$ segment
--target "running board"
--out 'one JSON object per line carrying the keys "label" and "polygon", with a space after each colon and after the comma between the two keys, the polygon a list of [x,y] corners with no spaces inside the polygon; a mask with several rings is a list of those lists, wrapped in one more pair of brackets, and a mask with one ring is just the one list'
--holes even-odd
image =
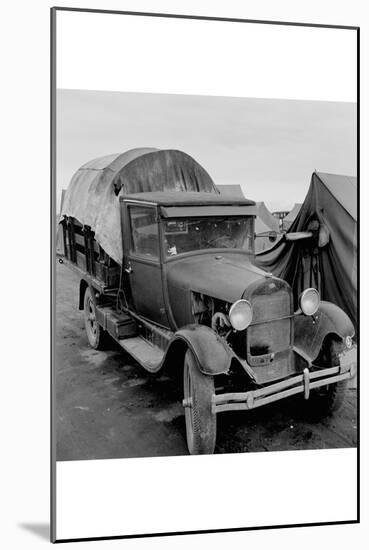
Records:
{"label": "running board", "polygon": [[165,352],[156,346],[150,343],[141,336],[117,340],[118,342],[123,349],[127,352],[141,365],[149,372],[154,373],[160,369]]}

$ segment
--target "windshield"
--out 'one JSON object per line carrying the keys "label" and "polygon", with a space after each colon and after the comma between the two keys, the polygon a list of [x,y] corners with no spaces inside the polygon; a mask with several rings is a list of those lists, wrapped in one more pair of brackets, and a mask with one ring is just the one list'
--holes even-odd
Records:
{"label": "windshield", "polygon": [[253,217],[217,217],[215,218],[168,219],[164,220],[164,244],[167,257],[192,251],[217,248],[240,249],[247,252],[253,253]]}

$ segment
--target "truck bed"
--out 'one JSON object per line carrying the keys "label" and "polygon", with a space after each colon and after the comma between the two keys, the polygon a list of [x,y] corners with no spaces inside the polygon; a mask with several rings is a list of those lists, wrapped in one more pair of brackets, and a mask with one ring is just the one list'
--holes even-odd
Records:
{"label": "truck bed", "polygon": [[94,233],[89,226],[84,226],[74,218],[69,216],[65,216],[60,223],[62,227],[64,258],[79,268],[81,272],[89,275],[101,283],[104,287],[111,288],[118,288],[121,268],[112,258],[108,256],[101,246],[97,243],[94,237]]}

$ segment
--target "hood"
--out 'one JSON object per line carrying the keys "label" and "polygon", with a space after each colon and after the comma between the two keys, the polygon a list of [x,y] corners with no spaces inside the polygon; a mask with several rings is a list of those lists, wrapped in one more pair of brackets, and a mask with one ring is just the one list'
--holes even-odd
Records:
{"label": "hood", "polygon": [[222,300],[232,303],[242,297],[247,287],[252,284],[270,277],[270,274],[253,265],[245,254],[233,253],[206,253],[177,259],[167,264],[167,280],[170,291],[180,290],[192,290]]}

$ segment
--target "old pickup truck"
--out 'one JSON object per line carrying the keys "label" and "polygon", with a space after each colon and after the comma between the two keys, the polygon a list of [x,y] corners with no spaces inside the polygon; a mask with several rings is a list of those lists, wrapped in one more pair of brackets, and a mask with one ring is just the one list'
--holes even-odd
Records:
{"label": "old pickup truck", "polygon": [[[64,261],[80,275],[79,308],[83,310],[88,341],[93,348],[100,349],[109,335],[145,369],[151,373],[158,373],[165,369],[180,374],[183,380],[183,399],[188,449],[191,454],[213,453],[216,445],[217,414],[227,411],[249,410],[300,393],[302,402],[315,414],[329,414],[341,405],[347,380],[355,375],[355,365],[342,365],[341,354],[352,346],[354,328],[348,316],[334,304],[322,301],[316,288],[305,288],[295,305],[290,285],[257,267],[254,262],[254,238],[255,202],[243,198],[223,196],[215,191],[166,189],[131,193],[114,188],[119,167],[106,183],[106,188],[113,185],[120,226],[116,228],[123,256],[114,260],[101,245],[104,239],[98,221],[87,224],[77,218],[78,212],[66,207],[61,218],[64,240]],[[109,164],[105,163],[97,169],[104,171]],[[132,171],[132,160],[125,164]],[[104,213],[103,202],[98,211]],[[156,154],[151,150],[143,156]]]}

